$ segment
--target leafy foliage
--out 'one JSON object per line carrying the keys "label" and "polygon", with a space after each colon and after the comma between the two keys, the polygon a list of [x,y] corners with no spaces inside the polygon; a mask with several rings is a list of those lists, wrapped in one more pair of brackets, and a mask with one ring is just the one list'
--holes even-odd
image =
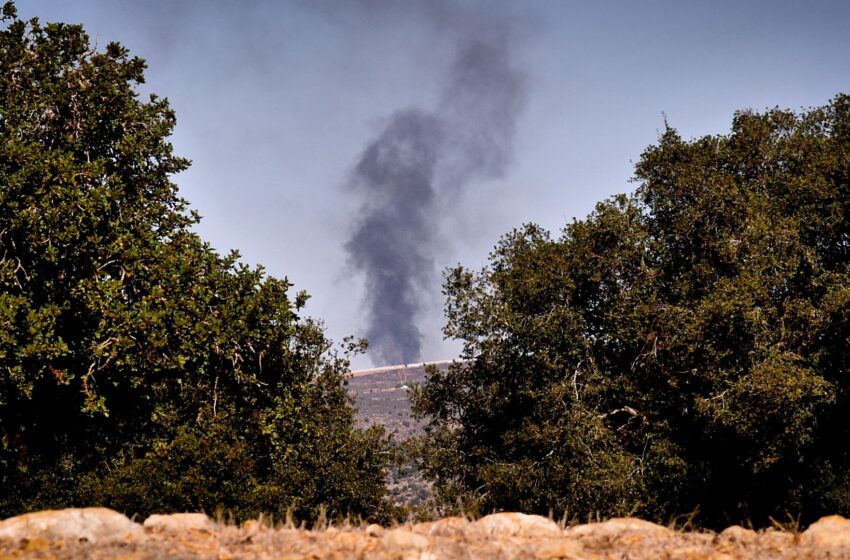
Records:
{"label": "leafy foliage", "polygon": [[750,520],[759,525],[792,512],[808,520],[829,513],[850,514],[850,260],[850,96],[839,95],[826,106],[801,113],[779,110],[736,113],[730,134],[685,141],[669,126],[636,165],[637,189],[633,196],[618,196],[599,204],[589,218],[569,224],[557,240],[533,224],[512,232],[499,242],[486,269],[476,273],[460,267],[446,272],[447,335],[465,342],[464,359],[445,374],[434,370],[415,396],[417,411],[432,418],[421,461],[446,507],[461,499],[469,507],[592,515],[638,514],[664,521],[699,508],[701,522],[711,525]]}
{"label": "leafy foliage", "polygon": [[290,300],[290,284],[238,263],[238,254],[220,256],[190,230],[197,220],[169,178],[190,164],[174,154],[168,140],[176,119],[165,98],[140,99],[136,89],[144,80],[145,63],[116,43],[97,52],[80,26],[19,20],[9,2],[2,9],[0,53],[0,516],[37,508],[100,503],[133,513],[226,507],[241,516],[292,511],[308,518],[324,503],[332,514],[381,514],[389,439],[379,430],[358,431],[344,386],[348,352],[356,351],[359,343],[350,343],[342,356],[332,349],[319,324],[299,315],[308,297],[302,292]]}

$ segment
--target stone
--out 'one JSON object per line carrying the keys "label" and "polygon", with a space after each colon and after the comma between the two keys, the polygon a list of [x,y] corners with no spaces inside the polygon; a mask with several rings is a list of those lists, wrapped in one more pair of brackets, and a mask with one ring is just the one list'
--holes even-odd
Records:
{"label": "stone", "polygon": [[414,532],[426,535],[437,536],[455,536],[463,534],[469,531],[470,521],[462,517],[453,516],[444,518],[431,522],[425,522],[416,524],[411,528]]}
{"label": "stone", "polygon": [[718,541],[725,543],[741,544],[746,545],[753,543],[758,539],[758,534],[754,531],[737,525],[733,525],[723,530],[718,536]]}
{"label": "stone", "polygon": [[473,525],[483,530],[486,534],[500,536],[541,537],[557,537],[562,535],[562,531],[554,521],[545,517],[520,513],[504,512],[488,515],[478,520]]}
{"label": "stone", "polygon": [[430,543],[429,539],[424,536],[405,529],[394,529],[386,531],[380,540],[384,547],[392,549],[423,549],[428,547]]}
{"label": "stone", "polygon": [[0,521],[0,539],[18,540],[22,539],[56,541],[71,540],[95,543],[99,542],[138,539],[144,538],[145,534],[141,527],[122,514],[106,508],[72,508],[60,510],[50,510],[26,514]]}
{"label": "stone", "polygon": [[810,544],[829,549],[846,548],[850,549],[850,520],[837,515],[833,515],[822,518],[814,523],[805,531],[801,534],[801,543]]}
{"label": "stone", "polygon": [[665,540],[670,538],[674,535],[673,531],[665,527],[650,522],[635,518],[614,518],[603,522],[586,524],[567,529],[566,533],[569,537],[580,540],[586,546],[590,543],[600,544],[605,543],[615,543],[626,546],[640,543],[647,540]]}
{"label": "stone", "polygon": [[256,535],[263,531],[267,528],[263,522],[259,520],[255,520],[251,519],[244,522],[242,526],[243,531],[248,535]]}
{"label": "stone", "polygon": [[159,532],[164,531],[175,532],[192,530],[206,532],[214,532],[216,527],[214,522],[204,514],[200,513],[177,513],[175,514],[156,514],[152,515],[145,520],[143,524],[145,530],[152,532]]}
{"label": "stone", "polygon": [[542,538],[537,540],[533,546],[533,551],[534,557],[540,560],[550,560],[555,559],[578,560],[586,557],[582,546],[576,542],[562,537],[560,538]]}
{"label": "stone", "polygon": [[370,524],[365,528],[365,532],[367,536],[377,537],[381,535],[384,531],[383,527],[377,524]]}
{"label": "stone", "polygon": [[356,532],[342,531],[333,537],[333,541],[335,546],[345,549],[350,549],[354,550],[365,547],[368,542],[363,535]]}
{"label": "stone", "polygon": [[736,558],[730,554],[724,552],[714,551],[708,556],[707,560],[736,560]]}
{"label": "stone", "polygon": [[796,544],[796,537],[788,532],[771,529],[758,533],[758,544],[761,549],[777,554],[782,551]]}
{"label": "stone", "polygon": [[[400,554],[392,556],[393,560],[397,559],[400,560],[424,560],[434,558],[429,552],[409,549],[410,550],[403,550]],[[343,560],[341,557],[339,560]]]}

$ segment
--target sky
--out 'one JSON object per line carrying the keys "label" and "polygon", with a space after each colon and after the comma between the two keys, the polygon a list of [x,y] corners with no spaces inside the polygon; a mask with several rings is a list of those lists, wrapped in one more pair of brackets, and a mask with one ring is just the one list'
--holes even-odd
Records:
{"label": "sky", "polygon": [[[780,107],[798,110],[827,103],[836,93],[850,93],[850,6],[846,0],[583,1],[529,0],[524,2],[489,0],[17,0],[20,16],[82,24],[100,47],[117,40],[148,62],[147,82],[141,89],[169,98],[179,120],[172,139],[176,153],[194,161],[191,169],[174,177],[181,193],[203,217],[196,231],[222,253],[237,248],[247,264],[258,265],[312,294],[306,313],[325,322],[329,337],[365,336],[377,320],[412,326],[422,361],[457,357],[459,343],[443,340],[440,271],[457,264],[480,269],[499,237],[524,223],[535,222],[557,233],[569,220],[585,217],[599,200],[634,189],[633,166],[667,121],[686,138],[727,133],[735,110]],[[371,149],[416,143],[431,120],[435,123],[425,203],[411,204],[407,194],[385,199],[373,189],[385,172],[363,169]],[[361,237],[370,216],[384,216],[396,211],[416,214],[404,235],[386,234],[377,245],[397,239],[396,253],[408,257],[400,287],[379,283],[381,259],[368,259],[372,237]],[[458,72],[472,42],[496,52],[493,88],[457,90],[468,74]],[[354,360],[353,367],[384,366],[392,354],[379,348]],[[481,139],[499,150],[498,162],[473,163],[471,157]],[[417,134],[392,143],[402,115],[416,114]],[[380,305],[397,288],[416,300],[408,306]],[[507,83],[517,87],[502,97]],[[471,103],[454,102],[465,95]]]}

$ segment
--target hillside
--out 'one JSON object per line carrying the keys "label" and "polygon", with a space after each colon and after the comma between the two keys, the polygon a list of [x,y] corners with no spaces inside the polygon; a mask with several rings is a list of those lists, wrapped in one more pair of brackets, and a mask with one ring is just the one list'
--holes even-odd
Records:
{"label": "hillside", "polygon": [[[414,419],[408,397],[408,391],[411,386],[425,380],[425,363],[420,364],[403,365],[353,371],[348,381],[349,392],[355,400],[355,405],[358,411],[358,422],[363,426],[382,424],[397,441],[402,441],[415,434],[421,433],[425,423]],[[451,361],[431,362],[441,369],[446,370]]]}
{"label": "hillside", "polygon": [[[425,364],[413,364],[354,371],[348,381],[349,394],[354,398],[358,414],[358,424],[363,427],[375,424],[383,425],[395,441],[400,443],[413,436],[424,433],[425,421],[413,419],[408,393],[410,387],[425,380]],[[424,479],[412,463],[391,468],[388,484],[391,497],[395,504],[413,506],[425,503],[433,496],[431,484]],[[449,367],[450,361],[430,362],[443,371]]]}

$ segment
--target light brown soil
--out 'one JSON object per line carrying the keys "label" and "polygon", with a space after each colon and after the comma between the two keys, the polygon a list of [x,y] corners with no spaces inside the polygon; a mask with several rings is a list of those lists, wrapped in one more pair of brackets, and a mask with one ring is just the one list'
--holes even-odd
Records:
{"label": "light brown soil", "polygon": [[455,518],[395,528],[365,527],[345,527],[314,531],[285,528],[268,528],[257,522],[249,522],[243,527],[210,524],[205,529],[195,524],[164,526],[146,526],[141,534],[124,536],[120,539],[100,538],[95,542],[54,538],[49,534],[0,538],[0,559],[15,558],[52,559],[56,558],[185,559],[378,559],[421,560],[485,558],[490,559],[681,559],[729,560],[734,559],[850,559],[850,521],[837,517],[825,518],[803,533],[770,530],[757,533],[735,526],[721,533],[678,532],[640,520],[622,519],[561,529],[549,520],[507,513],[490,516],[476,522]]}

